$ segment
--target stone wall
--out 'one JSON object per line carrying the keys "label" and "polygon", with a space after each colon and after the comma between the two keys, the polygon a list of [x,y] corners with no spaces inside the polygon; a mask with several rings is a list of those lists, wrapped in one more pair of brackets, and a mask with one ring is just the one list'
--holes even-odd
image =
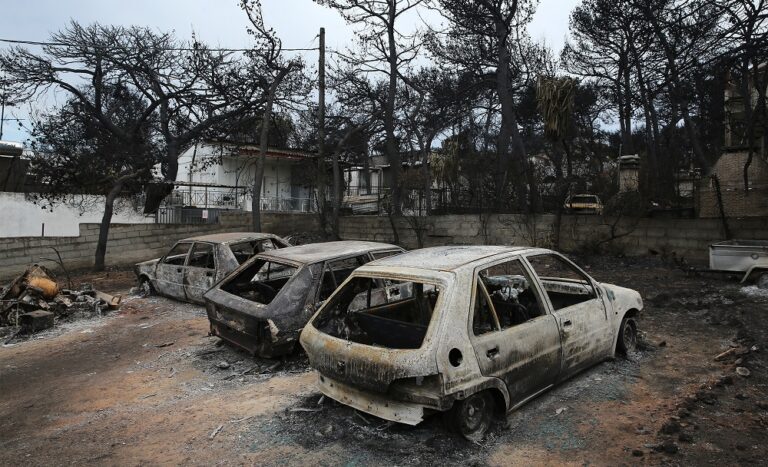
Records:
{"label": "stone wall", "polygon": [[[262,214],[262,231],[276,234],[282,236],[289,236],[307,233],[315,233],[319,231],[319,220],[317,214],[292,213],[276,212],[267,212]],[[242,229],[250,230],[251,220],[251,212],[239,212],[237,213],[227,213],[220,218],[220,223],[222,227],[226,227],[235,226]]]}
{"label": "stone wall", "polygon": [[[718,219],[621,219],[614,225],[614,220],[597,216],[563,216],[560,249],[564,251],[597,251],[634,256],[652,254],[681,256],[692,263],[702,264],[708,262],[708,245],[722,239],[721,226]],[[554,248],[554,215],[541,215],[528,219],[521,215],[460,215],[434,216],[415,220],[399,219],[397,224],[401,243],[408,248],[418,247],[416,231],[422,232],[423,246],[431,246],[455,244],[486,244],[531,245]],[[342,217],[340,228],[341,238],[393,242],[393,237],[389,219],[381,216]],[[753,239],[768,239],[768,218],[729,219],[729,225],[736,238]],[[615,239],[610,240],[612,227]]]}
{"label": "stone wall", "polygon": [[[601,251],[635,256],[651,254],[675,255],[695,264],[707,263],[708,245],[722,239],[721,227],[718,219],[622,219],[614,224],[613,220],[597,216],[563,216],[560,249],[564,251]],[[528,218],[523,216],[490,214],[486,215],[453,215],[397,219],[401,245],[415,249],[419,244],[416,232],[421,232],[423,246],[462,244],[492,244],[554,246],[554,215],[540,215]],[[111,226],[106,260],[108,265],[125,265],[160,256],[178,239],[211,233],[250,231],[250,215],[246,213],[222,213],[219,225],[120,224]],[[5,279],[20,273],[30,264],[40,261],[40,257],[55,258],[54,247],[59,251],[67,267],[73,269],[92,267],[98,233],[98,224],[81,224],[79,237],[36,237],[0,238],[0,278]],[[390,220],[384,216],[354,216],[340,218],[340,234],[343,239],[351,239],[394,242]],[[318,235],[317,214],[264,213],[262,221],[263,231],[285,236],[300,234]],[[728,219],[735,238],[754,239],[768,239],[768,217]],[[616,238],[610,241],[612,228]]]}
{"label": "stone wall", "polygon": [[[743,180],[743,169],[749,153],[742,151],[723,154],[713,168],[713,173],[717,174],[720,184],[721,194],[726,215],[732,217],[768,216],[768,162],[761,158],[759,154],[754,154],[749,170],[750,189],[749,195],[745,195]],[[699,193],[699,218],[714,218],[719,217],[720,213],[715,190],[708,176],[700,182]]]}
{"label": "stone wall", "polygon": [[[153,224],[113,224],[110,229],[106,258],[106,262],[109,266],[130,264],[161,256],[179,239],[206,234],[243,231],[250,231],[250,215],[246,213],[225,213],[220,216],[220,224],[203,225]],[[80,233],[77,237],[30,237],[0,238],[0,278],[5,279],[19,274],[30,264],[41,262],[40,258],[57,258],[52,247],[59,251],[67,268],[73,270],[93,266],[99,224],[85,223],[79,225]],[[316,230],[317,216],[306,214],[264,213],[262,222],[264,231],[285,236],[299,232]],[[45,260],[42,264],[54,265]]]}

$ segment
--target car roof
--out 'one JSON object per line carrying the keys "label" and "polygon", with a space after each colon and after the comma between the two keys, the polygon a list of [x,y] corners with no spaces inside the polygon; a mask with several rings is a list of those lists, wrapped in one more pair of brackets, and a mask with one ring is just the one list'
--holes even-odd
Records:
{"label": "car roof", "polygon": [[400,247],[390,244],[376,242],[360,241],[332,241],[334,242],[314,243],[289,247],[264,252],[258,255],[260,257],[269,257],[277,259],[284,259],[295,262],[309,264],[358,253],[366,253],[373,250],[384,250],[399,249]]}
{"label": "car roof", "polygon": [[243,241],[261,240],[275,237],[275,235],[266,233],[244,232],[232,232],[228,233],[220,233],[197,236],[183,239],[179,241],[186,242],[191,242],[195,241],[206,242],[221,244],[226,244],[237,243]]}
{"label": "car roof", "polygon": [[479,260],[500,254],[516,252],[523,253],[545,251],[539,248],[506,246],[494,246],[483,245],[479,246],[446,246],[425,248],[411,251],[398,255],[380,259],[367,264],[362,268],[380,266],[390,268],[395,268],[399,267],[438,271],[452,271]]}

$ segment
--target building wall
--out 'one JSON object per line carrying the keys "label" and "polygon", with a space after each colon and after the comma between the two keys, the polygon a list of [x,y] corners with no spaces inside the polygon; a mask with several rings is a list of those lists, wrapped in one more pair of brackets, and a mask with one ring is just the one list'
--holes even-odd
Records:
{"label": "building wall", "polygon": [[[214,233],[250,231],[251,215],[244,213],[225,213],[220,216],[220,225],[136,224],[119,224],[111,226],[106,256],[107,266],[127,265],[162,256],[178,240],[189,237]],[[41,258],[56,258],[55,248],[61,256],[66,267],[71,270],[88,268],[93,265],[99,225],[91,223],[81,223],[76,235],[69,237],[34,237],[0,238],[0,279],[7,279],[24,271],[28,265],[41,262]],[[317,216],[285,213],[270,213],[262,215],[263,231],[283,236],[293,235],[299,233],[317,231]],[[58,269],[53,262],[43,260],[42,264]]]}
{"label": "building wall", "polygon": [[[755,154],[749,169],[750,189],[748,196],[745,194],[743,182],[743,168],[748,156],[745,151],[724,153],[713,167],[712,172],[718,176],[725,213],[729,217],[743,217],[768,216],[768,163],[763,159]],[[715,218],[720,216],[716,192],[709,177],[705,177],[701,182],[699,193],[699,216],[703,218]]]}
{"label": "building wall", "polygon": [[[179,158],[178,182],[206,183],[234,187],[251,187],[255,176],[255,167],[252,158],[227,156],[228,150],[219,145],[199,144],[188,149]],[[268,210],[274,209],[275,201],[291,198],[309,199],[311,195],[309,187],[300,186],[292,186],[292,173],[294,169],[294,163],[290,160],[268,158],[265,162],[261,197],[267,200],[262,208]],[[246,210],[251,210],[251,197],[243,194],[240,205]],[[212,158],[216,163],[211,163]]]}
{"label": "building wall", "polygon": [[[34,236],[39,236],[44,232],[45,237],[74,236],[79,234],[79,224],[86,223],[99,223],[103,214],[104,197],[89,195],[83,197],[82,209],[70,204],[58,204],[51,210],[42,209],[40,205],[27,200],[24,193],[0,192],[0,210],[3,216],[3,220],[0,224],[0,238]],[[118,201],[112,222],[116,224],[139,224],[154,223],[154,218],[144,216],[142,212],[138,212],[126,201],[122,202]]]}

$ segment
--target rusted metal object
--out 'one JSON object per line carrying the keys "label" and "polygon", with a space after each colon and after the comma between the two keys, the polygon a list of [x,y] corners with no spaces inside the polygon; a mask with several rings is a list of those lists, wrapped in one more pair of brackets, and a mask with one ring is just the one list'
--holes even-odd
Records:
{"label": "rusted metal object", "polygon": [[401,253],[402,249],[394,245],[373,242],[341,241],[335,242],[308,244],[260,253],[242,265],[204,294],[207,312],[211,327],[211,333],[254,354],[264,357],[274,357],[292,352],[297,342],[299,334],[309,318],[313,315],[319,303],[325,300],[349,275],[356,268],[376,258]]}
{"label": "rusted metal object", "polygon": [[450,410],[462,434],[473,440],[488,426],[476,414],[492,403],[504,411],[512,411],[550,387],[584,369],[614,355],[619,350],[631,350],[637,331],[635,319],[644,306],[637,291],[597,282],[560,254],[546,249],[485,246],[427,248],[368,263],[355,271],[316,313],[301,334],[300,341],[319,376],[319,388],[327,396],[365,412],[399,423],[418,424],[428,413]]}
{"label": "rusted metal object", "polygon": [[193,237],[178,241],[163,257],[136,264],[134,270],[140,285],[148,292],[153,291],[165,296],[179,300],[203,304],[203,295],[210,287],[257,253],[290,246],[287,241],[275,235],[264,233],[239,232],[215,234]]}

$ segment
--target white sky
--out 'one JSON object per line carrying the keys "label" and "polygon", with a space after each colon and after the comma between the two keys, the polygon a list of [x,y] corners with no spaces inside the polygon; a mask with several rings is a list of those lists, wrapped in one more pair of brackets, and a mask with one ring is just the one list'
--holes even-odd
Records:
{"label": "white sky", "polygon": [[[0,15],[0,38],[46,41],[50,32],[60,29],[72,18],[82,23],[100,22],[106,24],[140,25],[149,26],[162,31],[174,30],[179,37],[188,38],[193,30],[201,40],[213,46],[240,48],[249,46],[249,38],[245,31],[247,21],[236,0],[37,0],[31,1],[0,0],[2,11]],[[265,24],[274,28],[286,48],[303,48],[313,46],[320,27],[326,27],[326,41],[329,48],[341,49],[352,43],[353,31],[334,10],[319,6],[311,0],[263,0]],[[562,48],[567,33],[569,13],[580,0],[541,0],[535,17],[529,29],[533,40],[544,41],[557,52]],[[27,137],[26,131],[17,129],[16,122],[5,122],[3,140],[22,141]],[[28,108],[6,109],[6,117],[26,117]],[[305,55],[307,62],[316,62],[316,56],[312,53]],[[415,24],[419,19],[414,15],[407,19]]]}

